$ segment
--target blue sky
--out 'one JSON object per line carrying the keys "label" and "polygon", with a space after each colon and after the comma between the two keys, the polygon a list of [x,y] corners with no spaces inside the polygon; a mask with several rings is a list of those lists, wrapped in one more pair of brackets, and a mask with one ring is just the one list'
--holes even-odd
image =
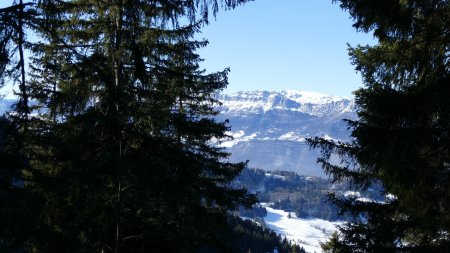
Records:
{"label": "blue sky", "polygon": [[[243,90],[261,90],[278,91],[288,89],[303,90],[350,97],[352,92],[362,85],[360,75],[356,73],[350,62],[347,50],[347,43],[353,46],[360,44],[374,44],[373,36],[356,31],[352,26],[352,22],[348,13],[341,10],[338,4],[333,4],[331,0],[255,0],[233,10],[219,12],[216,19],[212,19],[209,26],[204,27],[197,38],[205,38],[209,40],[209,46],[198,51],[204,61],[201,66],[209,72],[215,72],[230,66],[229,85],[225,92],[233,92]],[[5,6],[11,0],[0,0],[0,7]]]}
{"label": "blue sky", "polygon": [[216,71],[230,66],[229,85],[225,92],[232,92],[242,90],[263,90],[278,91],[288,89],[296,89],[350,97],[352,92],[362,85],[360,75],[356,73],[350,62],[347,49],[347,43],[353,46],[360,44],[375,44],[374,40],[372,35],[356,31],[352,26],[352,21],[349,14],[340,9],[339,4],[333,4],[331,0],[256,0],[233,10],[219,13],[216,20],[211,20],[210,25],[204,28],[198,38],[205,38],[209,40],[209,45],[198,52],[205,60],[201,65],[208,71]]}

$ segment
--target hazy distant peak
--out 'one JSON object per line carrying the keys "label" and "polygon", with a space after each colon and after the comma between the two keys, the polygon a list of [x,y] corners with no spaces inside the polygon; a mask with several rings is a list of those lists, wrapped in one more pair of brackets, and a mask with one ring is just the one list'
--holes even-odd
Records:
{"label": "hazy distant peak", "polygon": [[355,102],[344,97],[321,94],[314,92],[291,90],[284,91],[243,91],[227,94],[222,94],[217,97],[223,104],[217,108],[219,111],[218,120],[229,119],[230,131],[227,133],[235,139],[223,141],[220,146],[226,148],[232,155],[230,159],[235,162],[249,160],[249,166],[269,170],[286,170],[295,171],[300,174],[306,175],[325,176],[316,160],[319,154],[317,150],[311,150],[304,140],[316,136],[331,140],[345,141],[349,139],[349,132],[347,126],[343,119],[356,119]]}
{"label": "hazy distant peak", "polygon": [[288,98],[300,103],[307,104],[305,103],[318,104],[323,104],[337,102],[345,100],[349,100],[350,99],[344,97],[338,96],[328,95],[316,92],[307,91],[295,90],[287,90],[285,91],[280,92]]}
{"label": "hazy distant peak", "polygon": [[307,104],[307,103],[316,104],[322,104],[343,101],[350,101],[350,99],[345,97],[339,96],[329,95],[316,92],[309,91],[295,90],[273,91],[262,91],[259,90],[255,91],[241,91],[230,93],[220,95],[221,98],[228,98],[253,99],[261,99],[266,100],[278,96],[284,97],[292,100],[298,103]]}
{"label": "hazy distant peak", "polygon": [[272,110],[295,111],[318,116],[323,116],[333,114],[353,111],[354,106],[352,101],[344,97],[321,94],[322,93],[294,90],[278,91],[243,91],[227,94],[221,94],[218,98],[223,104],[220,109],[222,113],[235,113],[242,114],[265,113]]}

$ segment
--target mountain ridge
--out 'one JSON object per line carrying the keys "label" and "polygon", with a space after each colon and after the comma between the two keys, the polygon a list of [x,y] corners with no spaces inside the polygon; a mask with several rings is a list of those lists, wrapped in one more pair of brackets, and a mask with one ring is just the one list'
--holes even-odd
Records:
{"label": "mountain ridge", "polygon": [[355,105],[353,100],[343,97],[303,91],[285,90],[287,91],[244,91],[219,95],[218,99],[222,104],[216,108],[220,112],[218,116],[220,120],[228,119],[232,130],[228,133],[235,139],[221,142],[220,146],[225,147],[231,154],[231,161],[242,161],[249,160],[249,166],[269,170],[281,170],[294,171],[300,174],[314,176],[325,176],[321,169],[317,164],[318,151],[311,150],[305,142],[306,138],[317,136],[342,141],[348,141],[350,134],[347,125],[343,119],[356,119]]}
{"label": "mountain ridge", "polygon": [[257,113],[265,112],[269,110],[286,110],[302,112],[307,114],[319,116],[325,116],[328,114],[339,112],[348,112],[353,111],[354,105],[353,100],[339,96],[332,96],[319,93],[293,90],[287,90],[285,91],[242,91],[234,93],[225,94],[221,94],[217,97],[223,104],[219,107],[222,113],[232,113],[235,111],[240,113],[244,112]]}

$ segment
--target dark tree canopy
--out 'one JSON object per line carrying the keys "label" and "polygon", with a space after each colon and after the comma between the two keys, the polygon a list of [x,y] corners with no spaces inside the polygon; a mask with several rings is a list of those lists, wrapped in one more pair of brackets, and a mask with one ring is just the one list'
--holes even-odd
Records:
{"label": "dark tree canopy", "polygon": [[[344,212],[355,214],[355,222],[342,227],[325,247],[332,252],[449,252],[450,246],[450,89],[449,81],[450,9],[449,1],[373,1],[341,0],[341,7],[349,11],[355,22],[355,27],[366,32],[373,32],[378,41],[378,45],[350,48],[350,56],[357,70],[362,74],[364,87],[355,92],[359,120],[349,122],[353,140],[349,143],[337,143],[319,139],[310,140],[313,147],[320,147],[323,155],[320,160],[326,172],[336,180],[348,178],[361,187],[367,187],[374,183],[382,183],[385,193],[394,195],[383,202],[362,203],[352,200],[334,199]],[[336,163],[333,154],[337,154],[342,159],[341,163]]]}
{"label": "dark tree canopy", "polygon": [[[227,225],[227,213],[241,205],[251,206],[255,201],[254,196],[246,193],[245,189],[235,189],[229,184],[242,170],[246,163],[229,163],[228,154],[211,140],[228,138],[226,122],[217,122],[214,117],[215,94],[227,85],[227,70],[207,75],[199,67],[200,57],[196,53],[197,49],[206,46],[207,41],[195,41],[192,36],[208,21],[210,11],[214,14],[221,8],[234,8],[247,0],[206,1],[202,0],[166,1],[117,0],[113,1],[79,0],[58,1],[54,0],[42,0],[10,6],[12,13],[28,11],[28,16],[18,13],[25,26],[16,28],[6,22],[2,11],[0,42],[0,69],[3,78],[10,63],[3,55],[10,55],[17,46],[19,53],[19,70],[25,71],[22,50],[30,49],[28,73],[21,72],[19,99],[16,113],[10,113],[7,120],[1,123],[0,160],[15,160],[17,164],[1,163],[1,217],[7,221],[0,232],[0,251],[53,252],[193,252],[209,247],[229,251],[220,238],[219,228]],[[35,40],[24,41],[26,31],[32,32]],[[17,32],[22,39],[13,39]]]}

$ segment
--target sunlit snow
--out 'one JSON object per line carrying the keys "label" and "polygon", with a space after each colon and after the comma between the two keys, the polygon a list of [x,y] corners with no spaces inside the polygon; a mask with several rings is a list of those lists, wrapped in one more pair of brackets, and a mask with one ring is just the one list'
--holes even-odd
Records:
{"label": "sunlit snow", "polygon": [[325,242],[332,232],[336,230],[336,225],[342,224],[342,222],[332,222],[321,219],[306,219],[296,218],[295,213],[291,213],[291,218],[289,218],[289,212],[284,211],[271,208],[266,205],[267,215],[264,220],[267,225],[276,232],[294,243],[303,247],[306,251],[311,253],[314,252],[318,253],[322,252],[319,242]]}
{"label": "sunlit snow", "polygon": [[286,180],[286,177],[284,176],[274,174],[270,173],[265,173],[266,178],[267,177],[278,178],[276,179]]}
{"label": "sunlit snow", "polygon": [[315,92],[304,91],[294,90],[287,90],[283,92],[286,96],[286,97],[299,103],[306,104],[306,103],[319,104],[323,104],[341,101],[346,99],[348,98],[337,96],[332,96],[319,93]]}
{"label": "sunlit snow", "polygon": [[287,133],[282,135],[277,139],[282,140],[287,140],[303,142],[305,141],[305,138],[299,135],[292,131],[291,131]]}
{"label": "sunlit snow", "polygon": [[350,197],[359,198],[361,196],[360,192],[356,191],[346,191],[342,194],[346,197]]}
{"label": "sunlit snow", "polygon": [[249,141],[256,138],[254,137],[257,137],[257,134],[255,133],[245,136],[245,135],[244,131],[241,130],[234,133],[232,132],[227,132],[227,134],[232,136],[233,138],[233,140],[228,141],[224,141],[218,145],[221,147],[229,148],[240,142],[247,141]]}
{"label": "sunlit snow", "polygon": [[265,113],[272,110],[283,110],[299,112],[311,115],[322,116],[332,113],[347,112],[351,112],[354,107],[354,105],[350,99],[344,97],[327,95],[314,92],[291,90],[278,92],[272,91],[244,91],[228,94],[224,94],[220,95],[219,99],[223,104],[220,108],[221,113],[233,114],[237,114],[245,118],[247,114],[258,114]]}

